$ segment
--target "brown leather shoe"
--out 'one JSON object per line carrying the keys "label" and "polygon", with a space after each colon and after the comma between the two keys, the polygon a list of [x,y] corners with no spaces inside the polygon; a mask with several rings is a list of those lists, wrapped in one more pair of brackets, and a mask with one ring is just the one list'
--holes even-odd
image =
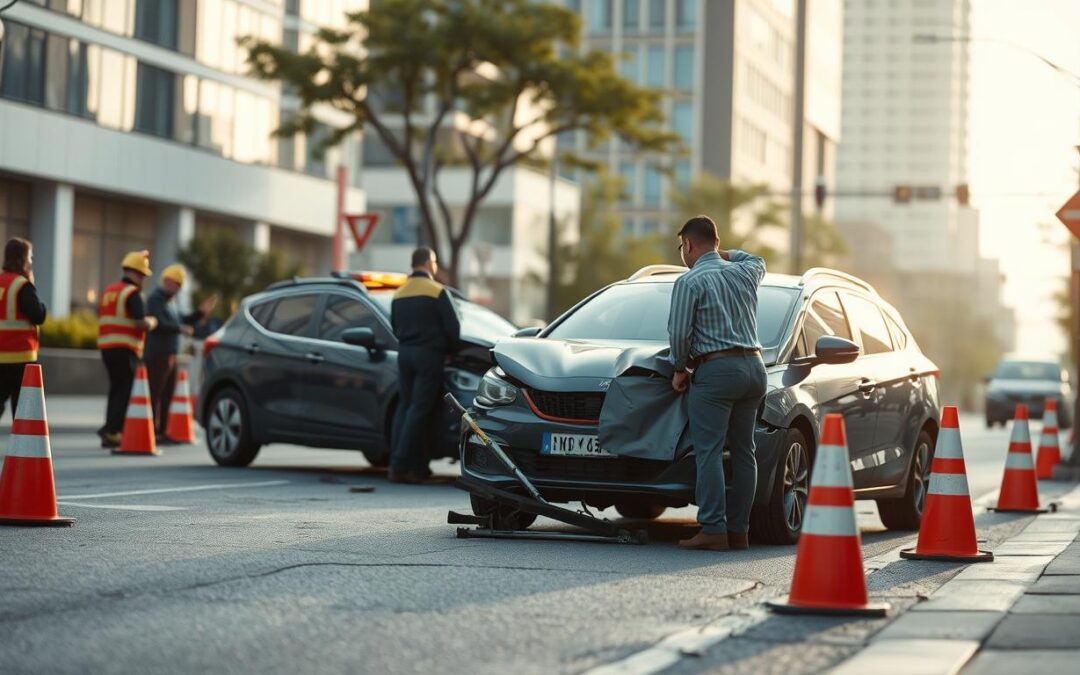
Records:
{"label": "brown leather shoe", "polygon": [[746,533],[733,532],[729,531],[727,534],[729,546],[731,550],[745,550],[749,549],[748,534]]}
{"label": "brown leather shoe", "polygon": [[729,550],[729,542],[727,534],[712,534],[700,531],[690,539],[678,541],[679,548],[688,549],[723,551]]}

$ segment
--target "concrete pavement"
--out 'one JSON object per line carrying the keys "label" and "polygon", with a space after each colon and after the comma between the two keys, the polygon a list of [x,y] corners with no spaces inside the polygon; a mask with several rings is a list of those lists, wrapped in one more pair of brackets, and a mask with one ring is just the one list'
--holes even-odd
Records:
{"label": "concrete pavement", "polygon": [[[858,504],[871,595],[890,598],[899,612],[885,620],[859,621],[813,617],[760,617],[760,601],[786,591],[794,563],[794,547],[761,547],[723,554],[678,551],[673,542],[693,529],[692,509],[673,511],[649,526],[654,544],[638,547],[539,542],[458,540],[445,522],[446,510],[467,508],[465,495],[449,486],[456,467],[440,463],[444,483],[413,488],[389,484],[357,454],[272,445],[246,470],[214,467],[203,447],[166,448],[164,457],[114,457],[104,454],[85,429],[95,427],[104,404],[93,400],[49,399],[60,510],[79,519],[72,530],[0,529],[0,660],[6,672],[481,672],[579,672],[630,659],[661,644],[675,645],[670,672],[811,672],[834,666],[859,653],[886,624],[961,572],[963,565],[898,562],[894,551],[911,543],[914,534],[884,532],[871,501]],[[1007,432],[986,432],[977,418],[962,420],[973,493],[992,490],[1000,479]],[[979,532],[990,548],[1023,530],[1032,517],[979,513]],[[357,484],[376,488],[370,495],[348,492]]]}

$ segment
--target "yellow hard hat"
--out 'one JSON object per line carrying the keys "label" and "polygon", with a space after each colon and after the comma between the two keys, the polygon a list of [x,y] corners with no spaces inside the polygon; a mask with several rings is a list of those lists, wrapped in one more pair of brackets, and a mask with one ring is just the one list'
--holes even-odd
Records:
{"label": "yellow hard hat", "polygon": [[186,283],[187,271],[181,264],[171,264],[162,271],[161,276],[162,279],[169,279],[182,286]]}
{"label": "yellow hard hat", "polygon": [[122,261],[122,268],[132,270],[148,276],[152,275],[149,260],[149,252],[148,250],[130,252],[125,255]]}

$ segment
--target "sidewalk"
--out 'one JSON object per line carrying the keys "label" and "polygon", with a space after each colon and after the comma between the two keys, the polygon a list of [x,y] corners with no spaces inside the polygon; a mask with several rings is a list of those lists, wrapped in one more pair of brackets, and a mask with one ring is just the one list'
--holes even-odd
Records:
{"label": "sidewalk", "polygon": [[1076,672],[1080,661],[1080,486],[1061,496],[1057,512],[1037,516],[1018,534],[996,547],[994,562],[972,564],[876,634],[867,647],[831,671],[841,675],[875,673],[905,673],[993,675],[1032,672]]}
{"label": "sidewalk", "polygon": [[[106,401],[106,396],[52,396],[46,395],[46,407],[50,429],[54,431],[69,432],[93,431],[99,428],[104,420]],[[0,423],[5,430],[11,427],[12,417],[11,411],[7,405],[1,418]]]}

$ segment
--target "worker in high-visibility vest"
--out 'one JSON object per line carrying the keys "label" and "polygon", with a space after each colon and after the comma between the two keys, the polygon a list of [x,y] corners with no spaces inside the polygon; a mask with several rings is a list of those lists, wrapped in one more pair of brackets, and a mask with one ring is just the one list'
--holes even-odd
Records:
{"label": "worker in high-visibility vest", "polygon": [[143,355],[145,335],[156,327],[157,321],[146,313],[146,306],[140,292],[146,279],[152,274],[148,251],[129,252],[122,260],[123,278],[103,289],[99,309],[99,326],[98,345],[109,379],[109,390],[105,425],[97,431],[104,448],[119,447],[129,399],[137,367]]}
{"label": "worker in high-visibility vest", "polygon": [[47,310],[37,295],[32,269],[32,244],[25,239],[12,237],[5,246],[3,267],[0,273],[0,415],[6,403],[10,398],[13,419],[17,409],[18,400],[25,364],[37,362],[39,345],[38,326],[45,321]]}

